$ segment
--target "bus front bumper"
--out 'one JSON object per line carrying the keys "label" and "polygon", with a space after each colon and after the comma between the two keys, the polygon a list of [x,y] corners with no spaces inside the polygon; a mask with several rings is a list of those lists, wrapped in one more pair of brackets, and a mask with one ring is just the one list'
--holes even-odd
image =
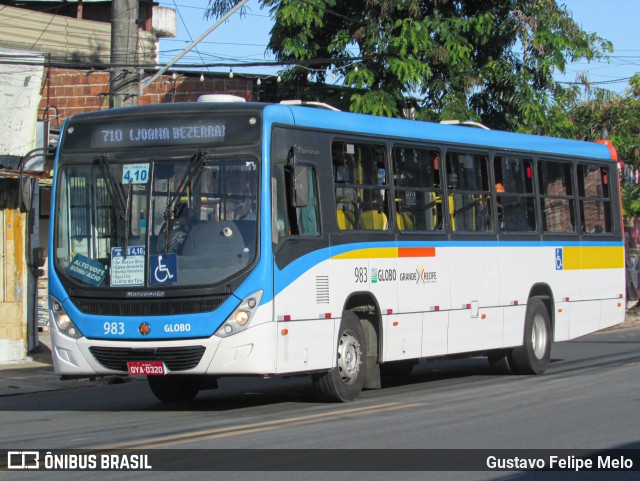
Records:
{"label": "bus front bumper", "polygon": [[[276,323],[266,322],[224,339],[213,335],[209,338],[178,340],[148,342],[101,340],[82,338],[76,340],[62,334],[54,328],[51,329],[52,343],[52,355],[55,372],[63,376],[82,377],[109,375],[127,375],[126,363],[130,361],[153,360],[153,355],[137,356],[136,352],[142,353],[157,350],[176,348],[197,348],[201,346],[205,348],[201,357],[194,366],[187,369],[171,370],[169,362],[165,363],[167,374],[204,375],[225,375],[244,374],[264,375],[276,373]],[[111,369],[104,365],[104,360],[92,352],[92,348],[100,348],[110,360],[117,357],[121,362],[121,369]]]}

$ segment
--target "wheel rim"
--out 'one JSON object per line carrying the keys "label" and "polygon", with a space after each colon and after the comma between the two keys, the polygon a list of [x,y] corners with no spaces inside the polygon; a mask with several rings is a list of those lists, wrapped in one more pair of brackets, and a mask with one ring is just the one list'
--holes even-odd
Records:
{"label": "wheel rim", "polygon": [[338,368],[343,382],[347,384],[353,383],[356,379],[360,371],[362,352],[361,354],[360,344],[354,332],[350,330],[347,330],[342,333],[338,347]]}
{"label": "wheel rim", "polygon": [[548,340],[548,335],[544,318],[542,315],[539,314],[534,317],[531,334],[531,343],[534,355],[538,359],[542,360],[545,356]]}

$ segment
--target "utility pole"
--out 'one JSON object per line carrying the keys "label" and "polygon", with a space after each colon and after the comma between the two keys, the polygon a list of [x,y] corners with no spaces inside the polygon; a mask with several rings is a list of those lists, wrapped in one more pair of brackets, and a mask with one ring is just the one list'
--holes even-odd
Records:
{"label": "utility pole", "polygon": [[110,107],[117,107],[134,106],[138,104],[138,72],[135,66],[138,62],[137,48],[138,44],[138,0],[111,0],[111,68],[109,89],[110,95]]}

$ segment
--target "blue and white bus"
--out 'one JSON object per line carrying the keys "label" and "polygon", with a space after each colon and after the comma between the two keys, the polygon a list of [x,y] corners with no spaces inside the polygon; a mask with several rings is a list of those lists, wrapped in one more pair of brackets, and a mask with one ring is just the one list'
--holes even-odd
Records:
{"label": "blue and white bus", "polygon": [[508,372],[540,374],[548,367],[552,342],[572,339],[624,321],[624,252],[617,164],[607,146],[593,143],[321,110],[302,106],[228,103],[184,103],[118,109],[74,116],[64,124],[55,165],[49,248],[49,285],[54,367],[62,376],[145,375],[156,398],[169,402],[192,400],[200,390],[215,387],[220,376],[310,375],[319,397],[332,401],[353,401],[363,388],[381,387],[381,373],[408,373],[419,359],[463,355],[488,357],[490,364]]}

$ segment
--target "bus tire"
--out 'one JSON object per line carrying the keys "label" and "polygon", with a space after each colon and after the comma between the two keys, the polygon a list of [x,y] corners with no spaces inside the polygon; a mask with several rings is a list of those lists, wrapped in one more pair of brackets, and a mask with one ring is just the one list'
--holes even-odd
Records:
{"label": "bus tire", "polygon": [[337,364],[330,371],[313,375],[312,378],[315,391],[320,399],[331,402],[348,402],[356,399],[362,390],[366,375],[366,364],[365,360],[367,351],[365,333],[360,321],[356,314],[350,311],[344,311],[341,318],[337,349]]}
{"label": "bus tire", "polygon": [[532,297],[528,303],[525,318],[523,345],[514,349],[511,355],[514,371],[518,374],[542,374],[548,366],[550,359],[551,343],[552,337],[550,320],[547,308],[541,297]]}
{"label": "bus tire", "polygon": [[200,390],[201,378],[197,376],[180,375],[182,376],[147,376],[149,387],[158,400],[168,403],[174,403],[187,402],[193,400]]}

